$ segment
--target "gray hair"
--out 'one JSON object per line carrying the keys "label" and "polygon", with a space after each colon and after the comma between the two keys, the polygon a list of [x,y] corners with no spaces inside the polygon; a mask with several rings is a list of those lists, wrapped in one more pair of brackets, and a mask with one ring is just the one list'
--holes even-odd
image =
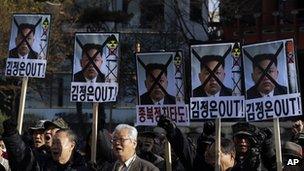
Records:
{"label": "gray hair", "polygon": [[77,141],[77,136],[72,130],[68,129],[62,129],[60,130],[59,130],[55,133],[61,133],[61,132],[66,134],[66,135],[68,138],[70,142],[72,142],[76,143]]}
{"label": "gray hair", "polygon": [[137,140],[137,138],[138,132],[136,128],[127,124],[120,124],[118,125],[117,125],[113,133],[114,134],[116,133],[114,132],[120,131],[124,129],[128,129],[128,135],[131,139],[136,140]]}

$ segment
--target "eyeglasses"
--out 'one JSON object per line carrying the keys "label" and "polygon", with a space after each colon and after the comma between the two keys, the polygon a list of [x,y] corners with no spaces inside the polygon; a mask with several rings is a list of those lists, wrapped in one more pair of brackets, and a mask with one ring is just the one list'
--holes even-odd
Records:
{"label": "eyeglasses", "polygon": [[123,143],[128,140],[133,140],[130,138],[115,138],[111,139],[112,144],[113,143],[118,142],[122,144]]}

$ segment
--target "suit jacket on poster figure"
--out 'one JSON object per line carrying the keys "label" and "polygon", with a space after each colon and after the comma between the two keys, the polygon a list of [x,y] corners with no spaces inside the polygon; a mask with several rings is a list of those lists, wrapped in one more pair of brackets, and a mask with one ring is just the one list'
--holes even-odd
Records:
{"label": "suit jacket on poster figure", "polygon": [[[198,87],[193,90],[193,97],[207,97],[207,95],[203,88],[203,85],[202,85]],[[219,96],[230,96],[232,95],[232,91],[231,89],[224,86],[224,87],[221,88]]]}
{"label": "suit jacket on poster figure", "polygon": [[[86,82],[86,80],[84,76],[82,71],[80,71],[75,74],[74,75],[74,82]],[[105,82],[105,76],[103,73],[102,75],[98,74],[97,77],[96,82],[100,83],[101,82]]]}
{"label": "suit jacket on poster figure", "polygon": [[[247,99],[259,98],[262,97],[258,90],[257,91],[257,86],[255,86],[251,87],[251,88],[247,90]],[[279,85],[274,88],[274,92],[273,95],[278,95],[287,94],[287,87],[280,85]]]}
{"label": "suit jacket on poster figure", "polygon": [[[18,52],[17,48],[13,48],[13,49],[9,51],[9,58],[19,58]],[[32,50],[30,50],[30,52],[28,54],[28,59],[37,59],[38,57],[38,53]]]}
{"label": "suit jacket on poster figure", "polygon": [[[148,92],[144,93],[144,94],[140,96],[140,99],[141,105],[153,105],[154,103],[150,97]],[[175,97],[169,94],[167,94],[164,98],[164,104],[176,104],[176,102]]]}

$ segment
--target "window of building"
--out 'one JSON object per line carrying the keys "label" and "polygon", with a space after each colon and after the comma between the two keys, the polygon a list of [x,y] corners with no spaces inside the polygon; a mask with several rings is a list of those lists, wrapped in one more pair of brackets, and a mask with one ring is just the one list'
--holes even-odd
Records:
{"label": "window of building", "polygon": [[190,20],[198,22],[202,22],[202,12],[203,0],[190,0]]}
{"label": "window of building", "polygon": [[156,0],[152,1],[148,0],[144,0],[140,2],[142,3],[141,4],[140,8],[141,12],[141,16],[140,21],[142,29],[143,28],[158,28],[162,26],[164,19],[164,1],[162,0]]}

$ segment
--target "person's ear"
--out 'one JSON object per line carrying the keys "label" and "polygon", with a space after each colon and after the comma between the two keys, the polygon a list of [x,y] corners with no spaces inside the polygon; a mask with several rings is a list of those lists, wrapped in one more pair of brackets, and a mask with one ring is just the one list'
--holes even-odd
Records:
{"label": "person's ear", "polygon": [[[148,88],[147,84],[148,86],[148,80],[147,79],[143,82],[145,83],[145,87],[148,89],[147,86]],[[149,91],[150,90],[148,90],[148,91]]]}
{"label": "person's ear", "polygon": [[276,70],[277,73],[276,74],[274,79],[277,79],[279,74],[279,70]]}
{"label": "person's ear", "polygon": [[137,141],[135,140],[132,141],[134,145],[134,149],[136,149],[137,145]]}
{"label": "person's ear", "polygon": [[198,75],[200,81],[203,82],[202,74],[201,71]]}
{"label": "person's ear", "polygon": [[83,69],[84,68],[83,63],[83,58],[81,58],[80,61],[80,65]]}
{"label": "person's ear", "polygon": [[76,145],[77,144],[73,141],[70,146],[71,151],[73,151]]}

